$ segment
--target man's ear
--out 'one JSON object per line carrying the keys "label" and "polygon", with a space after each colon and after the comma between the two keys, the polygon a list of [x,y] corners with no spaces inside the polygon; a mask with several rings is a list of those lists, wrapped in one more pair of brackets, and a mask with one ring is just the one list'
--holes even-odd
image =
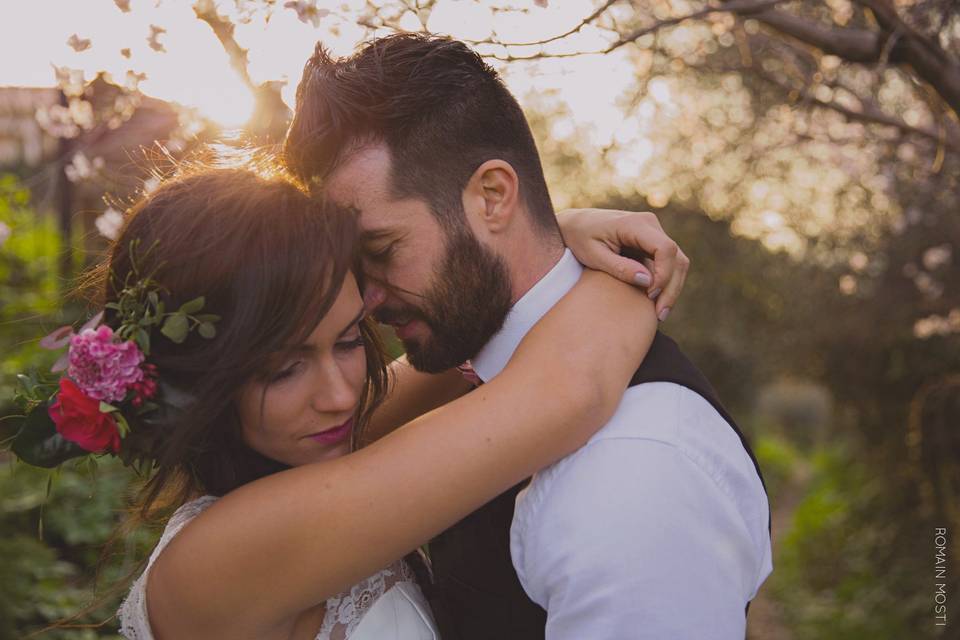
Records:
{"label": "man's ear", "polygon": [[519,193],[519,181],[516,171],[508,162],[500,159],[493,159],[485,162],[477,168],[468,182],[463,194],[463,204],[469,222],[475,233],[482,235],[499,233],[506,229],[518,215]]}

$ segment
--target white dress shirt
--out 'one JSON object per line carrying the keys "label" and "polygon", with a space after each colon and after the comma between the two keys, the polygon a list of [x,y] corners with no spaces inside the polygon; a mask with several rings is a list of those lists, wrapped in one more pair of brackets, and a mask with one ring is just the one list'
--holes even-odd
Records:
{"label": "white dress shirt", "polygon": [[[735,431],[701,395],[674,383],[656,382],[629,387],[613,418],[582,448],[534,476],[529,486],[518,496],[511,531],[511,561],[528,596],[547,610],[546,640],[675,640],[744,639],[746,605],[772,570],[767,498],[754,466]],[[513,306],[502,329],[471,362],[480,379],[490,380],[502,370],[525,334],[577,281],[583,269],[568,249],[558,264]]]}

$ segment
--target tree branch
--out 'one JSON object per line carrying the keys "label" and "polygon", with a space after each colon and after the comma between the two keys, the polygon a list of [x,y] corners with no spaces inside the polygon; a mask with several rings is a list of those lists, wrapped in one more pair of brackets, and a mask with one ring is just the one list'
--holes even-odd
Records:
{"label": "tree branch", "polygon": [[[960,141],[954,137],[948,137],[944,130],[938,131],[931,129],[913,126],[882,111],[879,106],[866,99],[854,94],[861,105],[861,110],[852,109],[832,100],[824,100],[817,97],[813,91],[806,87],[799,88],[792,85],[789,81],[783,80],[759,68],[754,68],[754,72],[762,79],[786,91],[799,93],[808,103],[832,110],[843,115],[850,120],[865,123],[893,127],[906,134],[915,135],[932,141],[956,153],[960,153]],[[853,93],[848,88],[844,90]]]}
{"label": "tree branch", "polygon": [[889,51],[889,61],[910,66],[919,77],[934,87],[956,113],[960,115],[960,68],[939,46],[902,21],[886,0],[858,0],[871,8],[883,31],[848,28],[830,28],[811,20],[773,9],[757,12],[740,9],[730,9],[740,15],[749,15],[777,31],[801,42],[848,61],[866,64],[881,63],[886,56],[884,45],[892,38],[894,39]]}
{"label": "tree branch", "polygon": [[495,44],[503,46],[533,46],[546,44],[563,39],[578,32],[593,22],[609,9],[609,8],[621,0],[608,0],[591,14],[585,18],[578,24],[566,32],[542,40],[523,42],[508,42],[485,40],[476,41],[468,40],[466,41],[475,44]]}
{"label": "tree branch", "polygon": [[227,53],[232,67],[237,71],[241,79],[251,92],[257,92],[257,87],[249,76],[248,63],[248,50],[244,49],[239,45],[234,37],[235,25],[227,19],[217,13],[215,4],[206,0],[199,0],[192,6],[197,18],[209,25]]}
{"label": "tree branch", "polygon": [[[688,20],[701,18],[714,13],[733,12],[755,12],[764,10],[791,0],[733,0],[720,7],[709,7],[702,10],[681,16],[659,21],[651,25],[632,32],[623,36],[604,49],[595,51],[562,53],[550,53],[540,52],[527,56],[500,56],[496,54],[490,54],[485,57],[507,62],[552,58],[565,58],[586,55],[608,54],[649,34],[655,33],[666,27],[673,26]],[[493,44],[507,46],[511,45],[498,42],[487,42]],[[548,41],[558,40],[565,36],[559,36]]]}

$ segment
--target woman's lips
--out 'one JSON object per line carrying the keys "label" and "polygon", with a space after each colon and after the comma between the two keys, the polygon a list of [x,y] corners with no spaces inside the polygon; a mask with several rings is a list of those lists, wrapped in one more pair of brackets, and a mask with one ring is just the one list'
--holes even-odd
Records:
{"label": "woman's lips", "polygon": [[353,425],[352,417],[343,424],[333,428],[307,436],[314,441],[326,444],[334,444],[340,442],[350,435]]}

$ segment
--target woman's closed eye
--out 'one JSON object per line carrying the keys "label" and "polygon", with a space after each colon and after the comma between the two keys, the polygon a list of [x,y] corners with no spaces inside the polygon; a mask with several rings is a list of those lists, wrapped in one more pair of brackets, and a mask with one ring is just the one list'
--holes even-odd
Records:
{"label": "woman's closed eye", "polygon": [[364,346],[365,342],[363,335],[358,332],[356,336],[352,338],[345,339],[336,343],[335,348],[339,351],[344,352],[348,352]]}
{"label": "woman's closed eye", "polygon": [[303,361],[296,361],[272,374],[269,379],[270,384],[278,383],[284,381],[293,377],[301,371],[303,365]]}

